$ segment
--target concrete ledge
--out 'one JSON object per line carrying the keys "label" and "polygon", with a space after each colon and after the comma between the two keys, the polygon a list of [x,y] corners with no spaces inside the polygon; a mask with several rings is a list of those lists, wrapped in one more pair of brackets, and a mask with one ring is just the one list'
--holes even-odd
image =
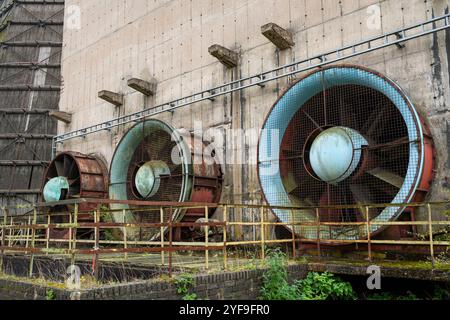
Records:
{"label": "concrete ledge", "polygon": [[124,102],[124,98],[122,94],[117,93],[105,90],[98,92],[98,97],[116,106],[122,106]]}
{"label": "concrete ledge", "polygon": [[229,68],[233,68],[237,66],[238,65],[239,57],[238,53],[217,44],[211,46],[208,50],[210,54],[216,58],[223,64],[227,67]]}

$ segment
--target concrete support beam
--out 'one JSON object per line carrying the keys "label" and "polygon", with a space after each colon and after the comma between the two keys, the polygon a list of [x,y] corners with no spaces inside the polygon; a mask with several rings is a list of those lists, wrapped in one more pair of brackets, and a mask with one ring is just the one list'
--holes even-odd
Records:
{"label": "concrete support beam", "polygon": [[144,80],[136,78],[133,78],[128,80],[127,85],[137,91],[147,96],[151,96],[155,95],[157,87],[157,83],[156,79],[152,79],[149,81]]}
{"label": "concrete support beam", "polygon": [[290,48],[294,46],[295,44],[291,33],[278,25],[274,23],[269,23],[261,27],[261,31],[263,35],[267,38],[276,46],[281,50],[285,50]]}
{"label": "concrete support beam", "polygon": [[67,124],[70,124],[72,120],[72,115],[66,112],[58,111],[51,111],[50,113],[49,111],[49,116],[59,121],[63,122]]}
{"label": "concrete support beam", "polygon": [[105,90],[98,92],[98,97],[116,106],[122,106],[124,102],[124,99],[122,94],[117,93]]}
{"label": "concrete support beam", "polygon": [[210,46],[209,49],[209,53],[216,58],[223,64],[227,67],[229,68],[233,68],[237,66],[238,64],[239,58],[239,54],[236,52],[224,47],[217,44]]}

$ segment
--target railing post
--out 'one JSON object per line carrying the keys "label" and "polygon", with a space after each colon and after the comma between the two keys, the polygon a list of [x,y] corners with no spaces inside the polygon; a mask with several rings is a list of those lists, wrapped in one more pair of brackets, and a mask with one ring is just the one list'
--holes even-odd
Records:
{"label": "railing post", "polygon": [[228,218],[228,207],[225,205],[223,209],[223,220],[224,224],[223,233],[223,254],[224,270],[227,271],[228,269],[227,250],[227,238]]}
{"label": "railing post", "polygon": [[7,222],[7,212],[8,212],[6,208],[5,208],[1,211],[3,211],[3,221],[1,231],[2,229],[1,247],[2,245],[0,260],[0,273],[3,272],[4,256],[5,251],[4,249],[5,245],[6,233],[6,229],[5,229]]}
{"label": "railing post", "polygon": [[292,234],[293,253],[293,259],[295,260],[297,256],[296,251],[296,232],[295,228],[296,228],[295,214],[293,210],[291,210]]}
{"label": "railing post", "polygon": [[[72,226],[69,229],[69,239],[68,243],[69,247],[69,251],[73,250],[72,249],[73,243],[73,230]],[[68,211],[69,217],[69,223],[71,226],[73,223],[73,218],[72,213],[69,207]]]}
{"label": "railing post", "polygon": [[[124,251],[125,249],[124,257],[127,262],[128,259],[128,253],[126,252],[128,248],[128,240],[127,229],[129,229],[125,226],[123,229],[123,233]],[[125,209],[122,211],[123,215],[123,223],[126,224],[127,222],[127,218],[126,211]]]}
{"label": "railing post", "polygon": [[73,222],[76,227],[73,229],[72,240],[72,251],[73,249],[71,256],[71,265],[74,266],[75,264],[76,259],[75,258],[75,251],[77,248],[77,239],[78,221],[79,205],[77,204],[75,204],[74,209],[74,215]]}
{"label": "railing post", "polygon": [[172,277],[172,257],[173,239],[173,208],[171,207],[170,206],[169,215],[169,255],[168,253],[169,259],[169,277]]}
{"label": "railing post", "polygon": [[430,204],[427,204],[428,214],[428,219],[429,233],[429,237],[430,253],[432,265],[434,268],[435,264],[434,249],[433,230],[432,210]]}
{"label": "railing post", "polygon": [[261,225],[260,229],[261,239],[261,259],[264,260],[265,258],[265,219],[264,215],[265,211],[263,205],[260,209],[260,221]]}
{"label": "railing post", "polygon": [[318,208],[316,208],[316,212],[317,230],[317,250],[318,258],[321,259],[321,226],[320,213],[320,209]]}
{"label": "railing post", "polygon": [[98,273],[99,267],[98,265],[99,261],[99,257],[98,250],[100,249],[99,244],[99,237],[100,237],[98,224],[99,222],[99,213],[97,208],[94,212],[95,232],[94,230],[95,235],[93,236],[95,236],[94,257],[94,269],[93,267],[94,277],[96,279],[98,279]]}
{"label": "railing post", "polygon": [[[33,223],[32,234],[31,247],[32,251],[30,259],[29,271],[29,275],[30,279],[33,275],[34,259],[35,238],[36,232],[35,226],[37,222],[37,210],[35,206],[33,209]],[[30,228],[31,226],[29,225],[28,227]]]}
{"label": "railing post", "polygon": [[[25,236],[25,248],[28,248],[29,246],[30,229],[29,228],[25,228],[26,231]],[[29,215],[28,218],[28,226],[30,226],[31,222],[31,215]]]}
{"label": "railing post", "polygon": [[51,222],[51,218],[50,214],[47,214],[47,221],[46,238],[46,255],[50,254],[49,253],[48,251],[50,246],[50,232],[51,230],[50,226]]}
{"label": "railing post", "polygon": [[164,250],[165,242],[164,244],[165,236],[165,229],[163,225],[164,223],[164,209],[161,205],[160,210],[160,221],[161,225],[160,232],[161,253],[161,263],[163,267],[165,264],[165,254]]}
{"label": "railing post", "polygon": [[12,229],[14,221],[13,217],[11,215],[10,220],[10,226],[8,234],[8,247],[11,248],[12,244],[12,235],[13,229]]}
{"label": "railing post", "polygon": [[[205,255],[205,269],[208,270],[209,270],[209,249],[208,251],[209,243],[209,229],[210,231],[209,225],[207,225],[205,227],[205,248],[206,246]],[[205,207],[205,220],[207,224],[209,224],[209,208],[207,207]]]}
{"label": "railing post", "polygon": [[371,238],[371,227],[370,222],[369,207],[367,206],[365,207],[366,223],[367,238],[368,248],[368,261],[372,262],[372,257]]}

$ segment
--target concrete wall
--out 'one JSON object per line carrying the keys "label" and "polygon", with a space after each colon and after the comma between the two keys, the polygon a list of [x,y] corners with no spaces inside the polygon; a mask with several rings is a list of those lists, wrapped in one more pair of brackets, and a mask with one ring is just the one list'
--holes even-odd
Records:
{"label": "concrete wall", "polygon": [[[60,124],[59,133],[67,132],[159,104],[239,78],[251,75],[352,43],[441,15],[449,6],[450,0],[425,1],[421,0],[319,0],[198,0],[194,1],[102,0],[93,1],[67,0],[63,58],[64,88],[60,104],[61,110],[73,113],[73,122],[69,125]],[[345,61],[373,68],[398,82],[431,125],[438,152],[437,175],[434,186],[433,199],[447,198],[447,191],[443,187],[450,172],[450,163],[448,158],[446,122],[449,118],[448,108],[450,76],[449,72],[450,50],[450,31],[408,42],[405,49],[391,47]],[[264,89],[257,87],[180,109],[158,116],[177,127],[192,130],[195,120],[202,120],[204,128],[260,128],[268,111],[288,83],[288,78],[268,84]],[[260,202],[261,195],[255,165],[237,165],[226,168],[224,201],[247,202]],[[59,150],[75,150],[86,153],[98,153],[110,161],[116,145],[127,128],[122,127],[109,131],[66,142]],[[260,27],[271,21],[293,32],[296,47],[281,52],[261,34]],[[208,53],[208,47],[216,43],[240,52],[240,65],[233,70],[227,69]],[[130,77],[153,78],[158,79],[158,90],[155,97],[147,98],[127,87],[126,82]],[[97,98],[97,92],[104,89],[125,93],[125,106],[117,108]],[[256,159],[256,150],[247,137],[243,150],[237,150],[233,156]],[[381,14],[381,28],[369,27],[376,11],[372,5],[377,5]],[[236,151],[239,140],[229,149]]]}

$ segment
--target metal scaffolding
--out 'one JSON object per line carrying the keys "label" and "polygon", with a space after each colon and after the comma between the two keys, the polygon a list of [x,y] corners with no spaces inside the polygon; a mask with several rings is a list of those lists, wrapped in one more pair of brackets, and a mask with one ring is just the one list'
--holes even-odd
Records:
{"label": "metal scaffolding", "polygon": [[0,198],[0,204],[7,205],[12,204],[17,205],[37,202],[39,194],[42,176],[51,156],[51,141],[57,131],[56,121],[49,117],[49,112],[58,109],[61,81],[60,70],[64,8],[64,1],[58,0],[34,1],[0,0],[0,33],[2,41],[0,43]]}

